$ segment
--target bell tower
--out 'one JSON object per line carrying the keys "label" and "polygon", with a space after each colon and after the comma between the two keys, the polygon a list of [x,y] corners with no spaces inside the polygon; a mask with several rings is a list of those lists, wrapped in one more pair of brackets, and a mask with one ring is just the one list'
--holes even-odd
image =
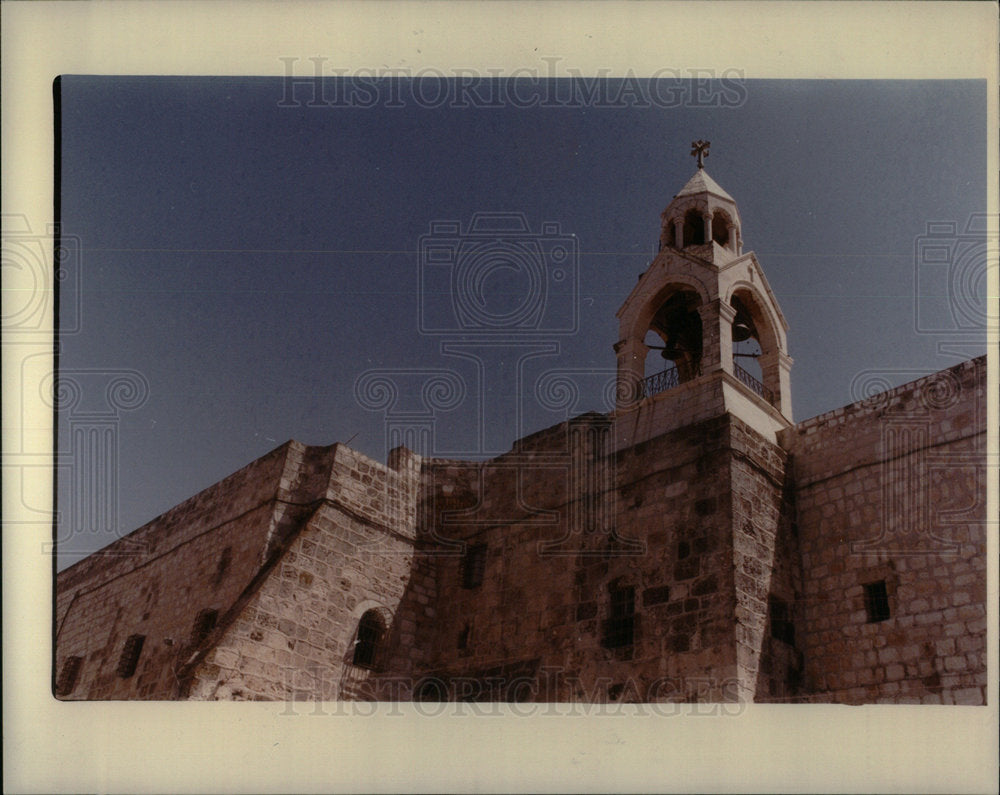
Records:
{"label": "bell tower", "polygon": [[691,154],[697,158],[697,170],[662,212],[658,253],[617,313],[620,322],[617,355],[619,444],[634,444],[673,429],[729,411],[774,442],[776,432],[792,424],[789,376],[792,361],[787,352],[787,325],[754,252],[744,253],[740,215],[735,200],[708,175],[703,162],[709,151],[708,141],[693,141]]}

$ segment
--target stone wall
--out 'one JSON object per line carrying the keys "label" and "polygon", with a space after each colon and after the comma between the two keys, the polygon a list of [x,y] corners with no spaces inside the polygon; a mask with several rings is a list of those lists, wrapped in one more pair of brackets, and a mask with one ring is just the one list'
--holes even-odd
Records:
{"label": "stone wall", "polygon": [[[498,697],[558,701],[733,700],[739,696],[734,647],[730,420],[726,415],[669,433],[614,454],[608,417],[588,415],[525,439],[512,454],[479,464],[467,464],[460,478],[455,461],[427,473],[429,488],[439,494],[461,481],[466,506],[437,511],[431,519],[440,543],[435,561],[439,606],[433,618],[417,626],[430,651],[424,696],[478,700]],[[481,582],[470,584],[465,571],[465,552],[486,545]],[[456,542],[449,551],[443,538]]]}
{"label": "stone wall", "polygon": [[[795,604],[800,589],[798,551],[791,529],[794,506],[789,486],[786,453],[737,418],[733,418],[731,426],[733,559],[735,595],[736,647],[741,698],[748,701],[788,700],[797,695],[802,663],[794,638],[794,615],[774,615]],[[787,621],[784,631],[776,623]]]}
{"label": "stone wall", "polygon": [[[75,684],[62,698],[327,699],[422,699],[588,701],[793,701],[983,703],[985,699],[985,362],[978,359],[779,432],[725,412],[679,426],[668,410],[675,397],[679,413],[701,412],[695,397],[719,409],[722,382],[685,384],[622,416],[584,415],[519,440],[507,455],[483,462],[424,459],[398,447],[384,466],[342,445],[311,448],[291,441],[57,577],[55,685],[76,665]],[[123,651],[135,635],[144,638],[133,672],[122,672]],[[379,624],[377,645],[361,629],[366,620]]]}
{"label": "stone wall", "polygon": [[[262,555],[275,525],[274,510],[292,444],[286,444],[153,520],[136,531],[57,575],[56,675],[61,672],[68,657],[81,657],[76,686],[64,698],[167,698],[173,693],[179,656],[190,644],[196,618],[202,609],[226,610],[261,566]],[[116,674],[126,638],[140,634],[144,639],[135,674],[124,679]]]}
{"label": "stone wall", "polygon": [[[185,670],[183,696],[194,699],[241,700],[306,700],[366,697],[371,694],[370,680],[379,674],[408,675],[417,644],[414,616],[399,608],[406,592],[425,593],[428,607],[431,603],[425,579],[414,565],[415,514],[420,474],[420,458],[401,450],[394,451],[387,467],[341,445],[334,447],[329,479],[324,484],[325,498],[258,583],[245,594],[231,620],[222,626]],[[368,611],[375,611],[384,623],[385,635],[376,656],[362,665],[354,665],[359,622]],[[390,649],[400,650],[399,659],[393,659]]]}
{"label": "stone wall", "polygon": [[805,686],[813,699],[853,703],[890,702],[985,704],[986,666],[985,359],[977,359],[804,422],[782,434],[782,441],[793,457],[803,584],[798,631],[805,657]]}
{"label": "stone wall", "polygon": [[[160,699],[228,692],[211,674],[225,678],[224,666],[203,659],[207,649],[215,645],[224,660],[230,648],[245,654],[238,667],[246,682],[235,682],[228,693],[239,691],[249,698],[284,695],[291,661],[325,665],[324,681],[343,672],[330,661],[344,659],[364,605],[394,609],[410,576],[420,458],[395,450],[389,468],[341,446],[309,447],[290,441],[57,577],[56,690],[64,691],[66,660],[79,657],[73,690],[59,693],[62,698]],[[275,668],[275,656],[256,640],[263,630],[284,632],[283,648],[297,653],[280,657],[286,668]],[[129,637],[142,637],[134,671],[124,676],[120,666]],[[393,626],[402,643],[413,646],[413,635]],[[326,633],[317,646],[317,631]]]}

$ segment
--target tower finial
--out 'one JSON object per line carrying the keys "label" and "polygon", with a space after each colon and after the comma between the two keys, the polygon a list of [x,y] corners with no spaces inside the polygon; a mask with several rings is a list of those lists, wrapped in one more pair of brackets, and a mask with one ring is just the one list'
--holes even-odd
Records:
{"label": "tower finial", "polygon": [[710,143],[709,141],[699,139],[699,140],[692,142],[692,149],[690,154],[697,157],[697,165],[699,169],[704,169],[703,158],[708,156]]}

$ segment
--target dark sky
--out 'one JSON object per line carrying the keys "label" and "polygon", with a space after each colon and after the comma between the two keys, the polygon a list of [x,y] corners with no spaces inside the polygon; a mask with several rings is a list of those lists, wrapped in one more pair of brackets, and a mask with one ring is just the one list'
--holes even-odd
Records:
{"label": "dark sky", "polygon": [[[755,251],[788,321],[795,417],[802,420],[853,401],[861,383],[895,385],[985,352],[980,322],[985,284],[975,246],[961,248],[965,226],[986,204],[986,86],[976,81],[761,81],[606,85],[573,94],[569,82],[481,84],[474,98],[453,83],[379,82],[299,87],[293,97],[282,79],[63,77],[61,81],[61,217],[64,241],[76,251],[61,297],[60,365],[64,379],[78,381],[83,397],[59,422],[61,567],[133,529],[291,438],[313,445],[342,441],[382,461],[387,447],[387,412],[366,407],[355,383],[367,370],[386,370],[401,392],[388,422],[421,409],[421,385],[437,376],[451,393],[435,395],[433,453],[473,457],[508,450],[513,439],[585,410],[606,410],[602,384],[614,373],[615,312],[654,255],[661,211],[695,171],[689,143],[698,137],[712,141],[706,170],[739,204],[746,251]],[[524,220],[524,244],[542,253],[546,293],[541,313],[487,330],[462,324],[440,279],[451,264],[427,265],[428,245],[467,238],[476,213]],[[500,267],[482,284],[485,313],[512,319],[530,286],[525,271]],[[570,370],[581,397],[568,407],[536,393],[550,370]],[[119,393],[116,408],[107,406],[107,386],[122,378],[140,391]],[[933,227],[945,260],[927,264],[927,224]],[[571,253],[563,262],[552,259],[560,245]],[[104,442],[84,432],[98,423]]]}

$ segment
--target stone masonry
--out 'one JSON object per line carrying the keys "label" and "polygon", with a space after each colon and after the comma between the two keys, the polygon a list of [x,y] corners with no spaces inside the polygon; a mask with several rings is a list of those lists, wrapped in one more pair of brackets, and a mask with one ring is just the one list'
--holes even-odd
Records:
{"label": "stone masonry", "polygon": [[[981,358],[792,427],[774,445],[730,414],[684,427],[614,454],[609,417],[589,414],[523,439],[510,454],[483,463],[423,459],[398,449],[386,467],[341,445],[316,449],[289,442],[59,576],[56,674],[72,656],[83,659],[71,698],[220,699],[453,698],[605,701],[710,700],[985,703],[985,517],[982,499],[985,363]],[[351,664],[359,618],[372,607],[386,612],[384,657],[375,670]],[[608,636],[613,590],[631,592],[631,642],[618,646]],[[863,587],[885,580],[890,616],[869,622]],[[145,637],[136,672],[125,679],[116,672],[126,639]],[[470,550],[485,550],[480,582],[471,586],[462,572]],[[195,637],[198,615],[210,608],[218,618],[205,637]],[[790,635],[774,622],[775,604],[784,605]]]}
{"label": "stone masonry", "polygon": [[[986,662],[985,359],[977,359],[805,422],[781,434],[793,458],[803,587],[799,613],[807,690],[823,701],[985,704]],[[865,604],[865,586],[885,581],[890,618],[879,622],[869,622]]]}
{"label": "stone masonry", "polygon": [[[735,201],[700,171],[664,211],[662,249],[620,310],[619,406],[609,414],[587,413],[516,441],[508,453],[483,462],[424,458],[398,446],[383,465],[341,444],[318,448],[288,442],[57,576],[53,691],[61,699],[687,702],[986,703],[986,358],[976,359],[800,423],[792,423],[784,320],[754,254],[744,254]],[[682,366],[650,378],[642,369],[650,330]],[[749,336],[760,344],[760,381],[737,364],[733,345]]]}

